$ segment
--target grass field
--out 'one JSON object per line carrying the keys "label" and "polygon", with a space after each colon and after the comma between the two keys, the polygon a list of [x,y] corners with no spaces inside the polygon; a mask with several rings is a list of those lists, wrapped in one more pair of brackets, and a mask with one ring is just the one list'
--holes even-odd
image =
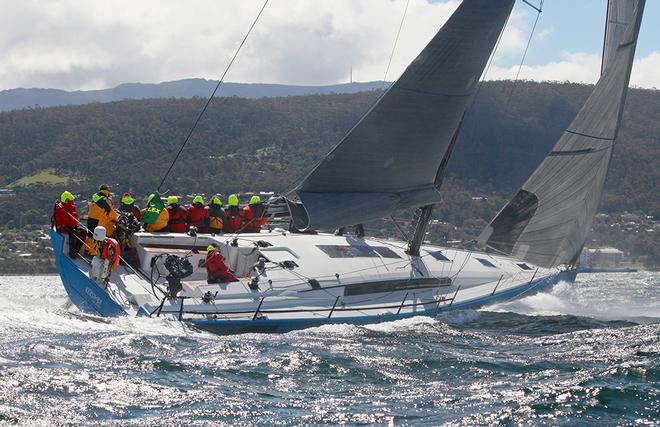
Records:
{"label": "grass field", "polygon": [[47,169],[39,171],[32,175],[26,176],[19,179],[8,185],[8,188],[27,186],[34,184],[61,185],[79,181],[77,179],[67,176],[63,176],[57,175],[53,169]]}

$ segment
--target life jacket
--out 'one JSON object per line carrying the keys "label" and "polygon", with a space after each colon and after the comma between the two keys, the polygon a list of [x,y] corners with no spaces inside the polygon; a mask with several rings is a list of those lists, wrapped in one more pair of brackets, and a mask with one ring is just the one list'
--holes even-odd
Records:
{"label": "life jacket", "polygon": [[241,212],[238,206],[229,206],[225,211],[225,217],[224,228],[225,232],[230,233],[238,232],[241,228],[242,222]]}
{"label": "life jacket", "polygon": [[216,204],[212,204],[206,207],[208,211],[209,224],[209,228],[211,232],[215,233],[219,232],[223,230],[225,218],[225,214],[223,209],[221,205]]}
{"label": "life jacket", "polygon": [[207,253],[205,264],[209,283],[228,282],[238,281],[229,270],[220,251],[221,250],[214,250]]}
{"label": "life jacket", "polygon": [[168,205],[166,209],[169,215],[168,226],[169,231],[175,233],[186,233],[186,210],[177,204],[172,205]]}
{"label": "life jacket", "polygon": [[120,211],[124,213],[128,213],[133,214],[134,217],[139,220],[141,219],[141,212],[139,208],[133,204],[128,205],[123,203],[120,203]]}
{"label": "life jacket", "polygon": [[187,210],[186,221],[187,227],[193,226],[197,227],[198,231],[204,232],[209,223],[208,211],[200,204],[192,204]]}
{"label": "life jacket", "polygon": [[106,238],[105,242],[97,242],[97,253],[99,257],[103,260],[108,260],[109,264],[108,271],[111,272],[115,270],[120,261],[121,252],[119,244],[115,239],[111,238]]}
{"label": "life jacket", "polygon": [[61,202],[63,201],[56,201],[54,208],[54,224],[58,232],[66,234],[68,232],[67,228],[74,229],[78,226],[78,220],[79,216],[75,205],[73,201]]}
{"label": "life jacket", "polygon": [[243,231],[248,232],[260,232],[262,226],[267,223],[267,218],[263,217],[265,210],[265,206],[261,203],[257,203],[253,204],[250,204],[244,207],[241,214],[243,218],[244,227]]}

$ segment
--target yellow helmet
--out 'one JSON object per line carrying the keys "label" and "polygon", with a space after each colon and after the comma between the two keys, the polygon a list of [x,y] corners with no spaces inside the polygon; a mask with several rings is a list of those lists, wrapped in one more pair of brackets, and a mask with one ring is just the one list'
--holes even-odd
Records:
{"label": "yellow helmet", "polygon": [[207,247],[207,252],[210,252],[218,249],[218,247],[216,245],[212,244]]}
{"label": "yellow helmet", "polygon": [[253,195],[250,200],[249,203],[250,205],[255,204],[261,203],[261,201],[260,196],[256,195]]}
{"label": "yellow helmet", "polygon": [[213,204],[222,206],[222,202],[218,196],[213,196],[210,201],[210,204]]}
{"label": "yellow helmet", "polygon": [[178,204],[179,202],[179,201],[178,197],[174,195],[169,195],[167,199],[167,205]]}
{"label": "yellow helmet", "polygon": [[72,201],[74,200],[74,196],[68,191],[64,191],[61,195],[60,199],[62,202],[66,202],[70,200]]}
{"label": "yellow helmet", "polygon": [[231,194],[228,198],[228,205],[231,206],[239,206],[239,201],[238,197],[234,194]]}
{"label": "yellow helmet", "polygon": [[193,199],[193,204],[199,203],[202,204],[204,203],[204,201],[201,195],[196,195]]}

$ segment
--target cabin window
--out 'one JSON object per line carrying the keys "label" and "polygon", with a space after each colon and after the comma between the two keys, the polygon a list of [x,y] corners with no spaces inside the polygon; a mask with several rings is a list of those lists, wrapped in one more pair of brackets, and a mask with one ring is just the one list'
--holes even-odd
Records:
{"label": "cabin window", "polygon": [[488,260],[487,259],[479,258],[474,258],[483,265],[487,267],[496,268],[496,266]]}
{"label": "cabin window", "polygon": [[433,252],[428,252],[428,254],[438,261],[447,261],[452,262],[440,251],[435,251]]}
{"label": "cabin window", "polygon": [[398,254],[389,248],[382,246],[360,246],[330,245],[315,245],[331,258],[353,258],[362,257],[371,258],[379,256],[385,258],[401,258]]}
{"label": "cabin window", "polygon": [[519,263],[517,264],[521,269],[526,270],[532,270],[534,269],[525,263]]}

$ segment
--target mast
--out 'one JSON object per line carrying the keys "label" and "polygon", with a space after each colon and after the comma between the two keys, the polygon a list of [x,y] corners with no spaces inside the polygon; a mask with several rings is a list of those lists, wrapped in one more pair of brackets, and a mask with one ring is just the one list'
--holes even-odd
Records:
{"label": "mast", "polygon": [[[411,238],[408,243],[407,253],[412,256],[419,256],[422,243],[426,234],[426,230],[430,221],[433,212],[434,204],[429,204],[416,209],[411,226],[414,227]],[[434,182],[437,188],[441,187],[447,165],[457,141],[460,130],[462,126],[465,114],[464,114],[445,154],[436,173],[436,177]]]}

